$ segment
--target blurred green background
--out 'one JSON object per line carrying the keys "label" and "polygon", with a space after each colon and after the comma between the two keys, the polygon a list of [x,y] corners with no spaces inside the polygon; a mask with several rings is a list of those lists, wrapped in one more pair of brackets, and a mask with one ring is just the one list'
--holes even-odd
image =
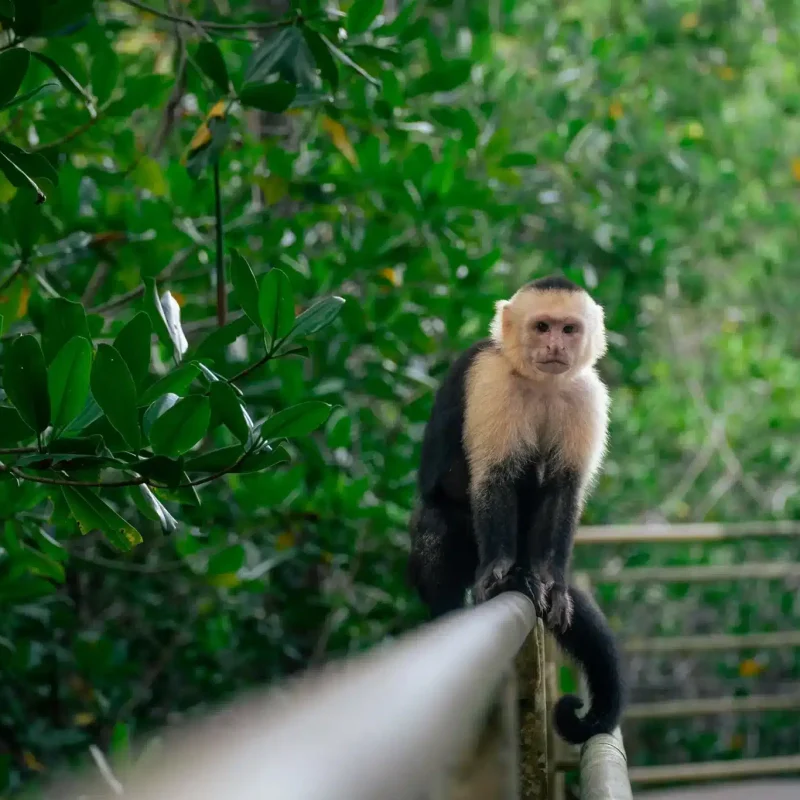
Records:
{"label": "blurred green background", "polygon": [[[225,0],[0,0],[0,301],[3,377],[0,424],[0,792],[12,792],[99,747],[117,764],[137,756],[152,730],[241,690],[397,635],[425,618],[403,579],[419,442],[436,384],[455,353],[487,332],[494,302],[533,277],[560,271],[583,285],[605,306],[611,346],[600,371],[612,390],[611,444],[605,468],[584,516],[585,524],[792,519],[800,517],[800,371],[797,308],[800,297],[800,7],[791,2],[625,0],[448,2]],[[798,578],[773,581],[598,587],[597,596],[620,634],[644,636],[789,630],[797,624]],[[796,711],[629,723],[625,731],[630,763],[639,765],[800,753]],[[773,692],[799,678],[797,650],[632,657],[634,700]],[[575,556],[579,567],[798,561],[800,546],[790,537],[716,545],[584,547]],[[271,414],[312,402],[329,412],[281,430],[287,460],[225,475],[246,439]],[[75,335],[90,339],[106,361],[74,387],[82,415],[66,411],[62,346]],[[344,298],[292,356],[263,360],[300,312],[333,296]],[[156,299],[167,289],[179,310],[188,351],[170,333]],[[108,486],[134,474],[175,484],[160,468],[197,488]],[[165,395],[180,404],[172,423],[156,428]],[[43,409],[50,408],[70,424],[56,442]],[[90,497],[67,480],[104,485]],[[232,391],[210,388],[245,371]],[[187,434],[181,442],[165,439],[178,423]],[[199,452],[215,453],[206,464],[186,462]],[[229,308],[220,333],[220,294]]]}

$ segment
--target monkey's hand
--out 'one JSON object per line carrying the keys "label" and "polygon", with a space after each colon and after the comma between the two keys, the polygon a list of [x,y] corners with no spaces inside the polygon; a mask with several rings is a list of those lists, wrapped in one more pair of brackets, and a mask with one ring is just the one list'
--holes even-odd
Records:
{"label": "monkey's hand", "polygon": [[503,586],[514,564],[514,560],[506,556],[501,556],[488,564],[482,571],[475,584],[474,593],[477,602],[483,602],[511,587]]}
{"label": "monkey's hand", "polygon": [[569,595],[568,587],[564,584],[560,583],[554,583],[550,590],[550,608],[546,620],[548,627],[552,629],[558,629],[565,632],[571,624],[573,613],[573,605],[572,600]]}

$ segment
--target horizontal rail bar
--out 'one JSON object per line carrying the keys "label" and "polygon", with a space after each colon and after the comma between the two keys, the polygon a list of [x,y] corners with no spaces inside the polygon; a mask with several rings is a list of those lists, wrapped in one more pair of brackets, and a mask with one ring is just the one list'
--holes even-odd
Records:
{"label": "horizontal rail bar", "polygon": [[772,562],[719,565],[692,565],[668,567],[639,567],[623,569],[613,573],[603,570],[587,570],[586,573],[593,584],[678,583],[686,583],[711,582],[720,580],[777,579],[800,577],[800,562],[779,562]]}
{"label": "horizontal rail bar", "polygon": [[648,654],[682,652],[704,652],[731,651],[747,649],[766,649],[800,647],[800,630],[735,635],[721,634],[636,638],[632,638],[622,642],[623,650],[629,654]]}
{"label": "horizontal rail bar", "polygon": [[800,521],[790,520],[732,523],[649,524],[581,526],[576,533],[575,544],[602,544],[692,542],[713,541],[754,537],[787,536],[800,535]]}
{"label": "horizontal rail bar", "polygon": [[253,694],[190,728],[165,745],[160,763],[122,780],[127,800],[218,800],[233,795],[239,800],[273,797],[282,800],[415,800],[426,795],[444,772],[453,771],[470,748],[474,747],[517,653],[536,620],[532,602],[517,592],[505,592],[488,602],[455,613],[401,637],[397,641],[291,682],[287,690]]}
{"label": "horizontal rail bar", "polygon": [[633,796],[628,774],[627,758],[620,731],[616,729],[613,734],[600,734],[594,736],[582,746],[580,756],[580,800],[632,800]]}
{"label": "horizontal rail bar", "polygon": [[640,785],[651,785],[660,783],[689,782],[708,780],[730,780],[741,778],[800,773],[800,755],[733,760],[629,768],[630,782]]}
{"label": "horizontal rail bar", "polygon": [[636,720],[666,719],[684,716],[695,716],[742,712],[800,709],[800,693],[742,696],[718,698],[696,698],[692,699],[631,704],[625,712],[625,721]]}

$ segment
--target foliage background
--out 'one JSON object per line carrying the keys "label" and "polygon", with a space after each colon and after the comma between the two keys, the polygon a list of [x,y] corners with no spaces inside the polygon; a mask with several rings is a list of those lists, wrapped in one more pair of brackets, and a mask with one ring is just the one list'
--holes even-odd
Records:
{"label": "foliage background", "polygon": [[[346,300],[334,322],[305,341],[309,357],[281,358],[251,369],[238,384],[253,421],[312,400],[334,406],[324,425],[284,442],[290,462],[252,473],[227,475],[198,487],[199,499],[164,491],[155,507],[136,499],[138,488],[102,489],[100,497],[142,534],[143,544],[120,553],[98,529],[83,536],[60,488],[8,473],[65,480],[63,463],[30,466],[9,416],[0,418],[0,514],[0,791],[12,791],[84,755],[94,742],[117,764],[136,756],[153,729],[248,686],[378,642],[419,622],[423,614],[403,582],[419,438],[437,380],[455,352],[486,331],[494,301],[533,276],[559,270],[588,287],[605,306],[612,344],[601,371],[613,391],[611,451],[584,523],[797,518],[800,415],[797,325],[800,167],[800,17],[794,4],[725,1],[548,3],[530,0],[335,3],[177,0],[151,9],[134,0],[0,1],[0,76],[12,75],[8,56],[22,46],[55,62],[32,58],[0,117],[0,275],[5,408],[10,408],[9,355],[18,332],[62,345],[63,298],[83,303],[94,345],[109,344],[140,309],[158,326],[149,279],[177,300],[191,360],[205,356],[217,375],[228,379],[262,359],[264,334],[239,318],[253,295],[235,286],[232,247],[246,258],[260,282],[277,267],[286,275],[298,312],[329,295]],[[605,588],[598,595],[619,631],[644,635],[791,629],[798,615],[796,583],[789,579],[749,589],[735,585]],[[630,726],[624,733],[632,764],[798,753],[800,735],[789,712]],[[797,652],[790,650],[686,659],[633,659],[636,699],[775,691],[798,677]],[[673,564],[798,559],[792,539],[718,547],[602,548],[577,554],[578,564]],[[203,452],[237,443],[223,416],[198,434]],[[152,345],[151,377],[176,372],[164,332]],[[206,339],[218,326],[220,273],[232,326],[228,344]],[[95,428],[115,456],[127,450],[114,425],[102,416]],[[42,205],[11,162],[27,171],[48,197]],[[209,389],[201,376],[174,393],[199,397]],[[167,507],[178,527],[164,532],[153,510]],[[286,29],[306,31],[281,50],[275,43]],[[96,464],[71,477],[104,481]],[[216,239],[218,217],[225,221],[223,250]]]}

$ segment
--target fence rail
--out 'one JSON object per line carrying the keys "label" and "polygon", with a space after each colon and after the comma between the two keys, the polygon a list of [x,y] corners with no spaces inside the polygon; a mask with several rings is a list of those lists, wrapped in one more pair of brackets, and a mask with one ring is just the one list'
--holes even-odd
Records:
{"label": "fence rail", "polygon": [[[185,730],[170,734],[157,763],[148,763],[147,771],[117,776],[106,774],[103,796],[114,797],[122,784],[126,800],[259,800],[266,797],[287,800],[544,800],[549,797],[555,754],[548,753],[549,718],[546,696],[545,633],[528,598],[510,591],[486,603],[456,613],[364,654],[329,666],[265,694],[253,694]],[[594,800],[632,800],[624,751],[619,733],[612,737],[596,737],[584,746],[580,761],[582,798]],[[98,796],[97,786],[75,792],[59,791],[54,797]]]}

